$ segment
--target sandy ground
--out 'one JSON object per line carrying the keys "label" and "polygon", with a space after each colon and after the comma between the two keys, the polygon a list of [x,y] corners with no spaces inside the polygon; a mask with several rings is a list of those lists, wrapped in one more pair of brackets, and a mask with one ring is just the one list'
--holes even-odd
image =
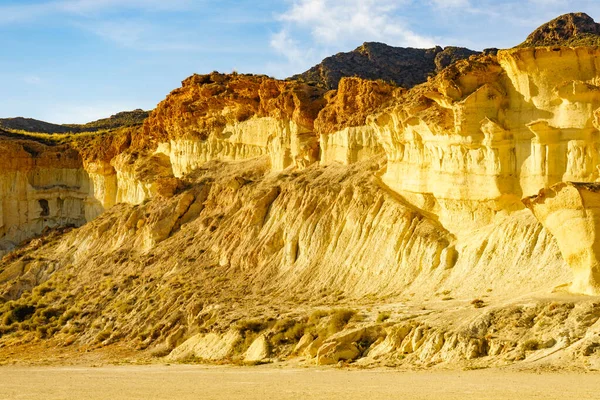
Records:
{"label": "sandy ground", "polygon": [[248,367],[179,366],[132,366],[86,367],[0,367],[0,399],[84,399],[88,400],[105,399],[246,399],[359,399],[363,400],[399,398],[404,399],[442,399],[446,400],[489,399],[563,399],[567,398],[588,399],[600,399],[600,373],[548,373],[540,374],[491,370],[435,372],[404,372],[380,370],[358,370],[277,368],[272,366]]}

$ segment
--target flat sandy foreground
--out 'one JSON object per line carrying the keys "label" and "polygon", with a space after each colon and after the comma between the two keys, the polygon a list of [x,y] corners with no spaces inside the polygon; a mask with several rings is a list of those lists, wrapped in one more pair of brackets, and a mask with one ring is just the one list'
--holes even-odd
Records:
{"label": "flat sandy foreground", "polygon": [[358,399],[362,400],[383,399],[479,399],[545,399],[600,399],[600,373],[545,373],[541,374],[496,370],[416,372],[403,372],[384,370],[358,370],[278,368],[272,366],[250,367],[162,366],[150,366],[66,367],[0,367],[0,399],[84,399],[88,400],[103,399],[246,399]]}

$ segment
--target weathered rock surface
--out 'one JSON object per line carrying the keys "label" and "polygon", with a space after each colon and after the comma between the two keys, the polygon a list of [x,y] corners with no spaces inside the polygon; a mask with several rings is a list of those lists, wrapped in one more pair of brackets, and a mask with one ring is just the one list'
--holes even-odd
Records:
{"label": "weathered rock surface", "polygon": [[543,190],[536,196],[524,199],[526,206],[530,208],[538,219],[556,238],[563,257],[572,268],[574,272],[571,290],[575,292],[596,295],[600,294],[600,184],[592,183],[586,183],[564,182]]}
{"label": "weathered rock surface", "polygon": [[[596,357],[598,309],[592,299],[550,293],[572,279],[571,292],[597,295],[599,283],[596,236],[596,188],[591,183],[600,179],[600,97],[597,47],[534,47],[498,51],[456,62],[426,82],[407,91],[381,81],[345,78],[333,92],[294,81],[279,81],[263,76],[210,74],[192,76],[162,102],[143,125],[60,141],[11,134],[0,137],[0,244],[5,255],[0,262],[0,346],[23,346],[45,340],[96,348],[118,344],[179,360],[200,359],[260,362],[294,355],[319,364],[350,362],[432,365],[442,363],[478,365]],[[390,315],[375,313],[385,304]]]}
{"label": "weathered rock surface", "polygon": [[446,69],[430,82],[412,90],[385,111],[371,118],[371,124],[377,131],[387,156],[388,164],[382,178],[387,185],[424,211],[437,215],[444,226],[457,235],[489,223],[500,213],[511,212],[522,208],[520,199],[561,181],[593,181],[598,178],[596,113],[600,104],[596,96],[597,71],[595,63],[598,51],[595,47],[565,48],[530,48],[499,51],[497,56],[482,56],[475,60],[461,61]]}
{"label": "weathered rock surface", "polygon": [[3,156],[0,162],[0,255],[13,248],[21,242],[41,233],[45,229],[70,225],[79,226],[103,211],[102,205],[95,199],[93,181],[82,167],[82,162],[78,153],[67,146],[51,147],[36,142],[8,140],[0,137],[0,152]]}
{"label": "weathered rock surface", "polygon": [[249,362],[259,362],[264,361],[268,359],[271,353],[271,346],[264,334],[255,339],[246,351],[244,355],[244,361]]}
{"label": "weathered rock surface", "polygon": [[555,46],[596,46],[600,44],[600,24],[596,23],[590,16],[584,13],[568,13],[560,16],[547,23],[544,24],[531,33],[523,43],[518,47]]}
{"label": "weathered rock surface", "polygon": [[349,164],[368,159],[384,153],[373,128],[367,124],[367,117],[404,91],[382,81],[367,81],[357,78],[342,78],[337,91],[331,91],[326,94],[327,104],[320,113],[315,123],[315,129],[320,135],[321,163],[339,162],[345,164]]}
{"label": "weathered rock surface", "polygon": [[221,360],[233,355],[235,346],[243,339],[238,331],[232,330],[221,335],[214,333],[210,333],[205,335],[199,334],[192,336],[170,353],[166,359],[176,361],[189,361],[194,359],[207,360]]}
{"label": "weathered rock surface", "polygon": [[145,123],[143,133],[134,137],[134,147],[155,149],[169,156],[176,176],[182,176],[206,162],[214,159],[235,161],[269,154],[273,170],[281,170],[291,165],[303,167],[318,159],[318,137],[314,131],[314,121],[324,104],[323,90],[300,83],[279,81],[263,76],[211,74],[207,75],[194,75],[183,82],[182,88],[175,90],[158,106]]}
{"label": "weathered rock surface", "polygon": [[296,75],[291,78],[320,86],[329,89],[337,89],[341,79],[345,77],[358,77],[364,79],[375,80],[380,79],[387,82],[392,82],[404,88],[409,88],[426,81],[429,76],[434,74],[456,61],[467,58],[479,53],[465,48],[451,46],[444,48],[438,46],[430,49],[423,49],[392,47],[382,43],[372,42],[367,42],[351,52],[339,53],[325,59],[319,64],[301,74]]}

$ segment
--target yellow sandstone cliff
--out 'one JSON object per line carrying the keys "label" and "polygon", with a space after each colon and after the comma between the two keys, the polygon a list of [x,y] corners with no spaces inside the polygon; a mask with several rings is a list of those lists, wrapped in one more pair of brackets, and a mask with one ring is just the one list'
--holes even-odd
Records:
{"label": "yellow sandstone cliff", "polygon": [[[345,78],[330,92],[301,83],[258,76],[214,73],[189,77],[154,110],[142,126],[74,138],[63,145],[1,136],[0,148],[5,156],[0,163],[0,252],[7,253],[0,263],[0,344],[25,345],[43,340],[101,348],[119,343],[182,361],[190,358],[262,361],[274,355],[301,356],[321,364],[352,360],[400,362],[399,354],[407,355],[407,363],[426,365],[483,359],[482,365],[595,354],[600,345],[599,310],[591,298],[547,300],[555,287],[569,284],[570,292],[599,295],[597,192],[600,126],[600,50],[596,47],[533,47],[512,49],[459,61],[410,91],[379,81]],[[81,227],[67,232],[44,228]]]}
{"label": "yellow sandstone cliff", "polygon": [[207,75],[195,75],[184,81],[181,89],[176,90],[158,106],[145,123],[143,134],[134,139],[134,144],[154,149],[169,156],[176,176],[182,176],[206,162],[215,159],[235,161],[265,155],[269,156],[273,170],[282,170],[291,165],[302,167],[313,163],[318,157],[318,137],[314,131],[314,121],[323,105],[323,90],[295,82],[282,82],[263,76],[229,75],[214,73]]}

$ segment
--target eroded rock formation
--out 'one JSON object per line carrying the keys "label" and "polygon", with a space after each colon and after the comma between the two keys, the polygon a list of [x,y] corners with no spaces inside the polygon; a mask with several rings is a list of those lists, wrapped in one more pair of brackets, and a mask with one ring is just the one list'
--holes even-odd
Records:
{"label": "eroded rock formation", "polygon": [[366,42],[353,51],[346,53],[339,53],[324,60],[304,73],[293,76],[291,79],[296,79],[328,89],[337,89],[342,77],[358,77],[364,79],[375,80],[380,79],[406,88],[410,88],[426,81],[429,76],[435,74],[456,61],[467,58],[480,53],[465,48],[449,46],[445,48],[439,46],[429,49],[403,48],[389,46],[383,43],[371,42]]}
{"label": "eroded rock formation", "polygon": [[[500,51],[497,56],[485,56],[476,60],[462,61],[448,68],[430,82],[411,91],[399,102],[371,119],[372,125],[377,129],[388,158],[388,167],[382,177],[385,183],[425,210],[439,215],[453,232],[469,228],[468,219],[473,221],[471,228],[489,223],[498,213],[520,209],[520,197],[533,195],[540,189],[561,181],[593,181],[598,178],[598,130],[595,125],[599,90],[595,85],[598,78],[596,63],[598,52],[596,48],[527,48]],[[454,221],[462,207],[464,214]]]}
{"label": "eroded rock formation", "polygon": [[573,270],[574,276],[571,288],[572,292],[596,295],[600,293],[600,184],[589,183],[564,182],[543,190],[536,196],[524,199],[526,206],[530,208],[538,219],[556,238],[563,257]]}
{"label": "eroded rock formation", "polygon": [[[0,261],[0,343],[26,343],[51,337],[62,343],[103,346],[122,341],[140,350],[151,349],[176,361],[193,357],[216,360],[236,358],[260,363],[274,355],[302,355],[320,364],[381,359],[407,353],[411,362],[425,364],[492,357],[510,362],[562,350],[593,354],[600,343],[595,326],[600,316],[594,303],[580,305],[524,304],[506,309],[509,299],[538,292],[545,295],[574,276],[570,291],[598,295],[600,277],[596,234],[598,201],[595,183],[600,177],[600,50],[595,47],[526,47],[487,53],[456,62],[408,91],[386,82],[344,77],[332,92],[295,81],[279,81],[263,76],[214,73],[189,77],[155,109],[142,125],[59,142],[13,134],[0,137],[0,225],[0,252],[15,249]],[[380,304],[410,304],[391,326],[373,322],[385,314],[352,322],[356,310],[320,310],[342,304],[366,308]],[[457,306],[449,313],[456,323],[448,324],[425,305],[434,296]],[[487,307],[488,301],[501,308],[476,315],[472,310]],[[82,226],[75,231],[47,231],[49,227]],[[558,328],[566,320],[573,327],[566,334]],[[318,315],[303,316],[311,306]]]}
{"label": "eroded rock formation", "polygon": [[339,162],[345,164],[349,164],[368,159],[374,156],[384,153],[375,131],[367,122],[368,116],[380,109],[385,104],[390,102],[404,91],[382,81],[368,81],[358,78],[342,78],[337,91],[331,91],[326,94],[327,104],[320,113],[315,123],[315,129],[320,135],[321,163]]}
{"label": "eroded rock formation", "polygon": [[161,103],[145,123],[143,134],[134,137],[134,146],[152,148],[169,156],[176,176],[180,176],[213,159],[229,160],[233,161],[266,155],[270,157],[273,170],[281,170],[291,165],[302,167],[312,163],[318,159],[318,137],[314,131],[314,121],[324,104],[323,90],[300,83],[279,81],[263,76],[231,75],[214,73],[207,75],[194,75],[183,82],[182,88],[176,90]]}
{"label": "eroded rock formation", "polygon": [[100,214],[104,207],[93,197],[94,187],[93,180],[83,168],[80,154],[67,146],[51,147],[31,141],[17,141],[0,138],[0,151],[2,155],[0,162],[0,255],[4,254],[24,240],[40,234],[46,228],[53,228],[68,225],[79,226]]}

